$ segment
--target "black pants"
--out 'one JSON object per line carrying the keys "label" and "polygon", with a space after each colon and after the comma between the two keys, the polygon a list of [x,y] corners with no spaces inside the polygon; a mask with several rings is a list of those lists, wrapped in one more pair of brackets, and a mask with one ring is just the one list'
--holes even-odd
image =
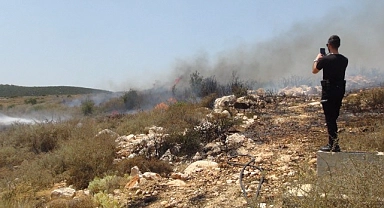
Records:
{"label": "black pants", "polygon": [[340,109],[342,104],[342,100],[344,96],[345,90],[345,88],[343,87],[334,86],[327,90],[323,89],[322,96],[322,101],[323,99],[322,105],[324,113],[327,126],[329,141],[329,145],[333,146],[337,144],[338,140],[337,139],[337,133],[338,129],[337,124],[337,119],[339,116]]}

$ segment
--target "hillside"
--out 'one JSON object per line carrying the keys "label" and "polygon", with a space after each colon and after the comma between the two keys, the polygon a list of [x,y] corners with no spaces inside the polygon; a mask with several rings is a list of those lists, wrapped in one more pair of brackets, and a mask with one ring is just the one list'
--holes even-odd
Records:
{"label": "hillside", "polygon": [[28,87],[12,85],[6,85],[0,84],[0,97],[9,97],[30,96],[35,96],[56,95],[69,95],[84,94],[99,93],[103,93],[108,92],[108,91],[96,89],[79,87],[69,86],[58,86],[36,87]]}
{"label": "hillside", "polygon": [[[203,207],[207,208],[228,207],[383,207],[383,175],[372,167],[364,169],[357,178],[352,176],[336,186],[316,177],[316,153],[319,147],[324,144],[327,135],[324,123],[324,118],[318,96],[288,96],[266,95],[261,92],[243,97],[226,96],[216,99],[213,109],[191,104],[178,102],[161,105],[151,111],[141,111],[134,114],[99,115],[57,122],[40,123],[36,125],[16,125],[0,133],[1,148],[0,153],[0,207],[131,207]],[[379,152],[384,151],[383,105],[384,89],[369,89],[346,95],[339,120],[340,143],[344,152],[356,151]],[[236,103],[246,104],[247,109],[234,108]]]}

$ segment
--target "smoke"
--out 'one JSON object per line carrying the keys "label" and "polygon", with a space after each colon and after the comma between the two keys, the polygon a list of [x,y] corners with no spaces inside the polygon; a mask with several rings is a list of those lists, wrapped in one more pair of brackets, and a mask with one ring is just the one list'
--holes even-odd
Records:
{"label": "smoke", "polygon": [[244,44],[230,50],[219,53],[212,60],[206,52],[200,52],[194,57],[188,60],[177,60],[174,67],[172,78],[179,77],[183,77],[182,81],[187,85],[191,73],[197,71],[205,77],[214,76],[220,82],[228,82],[232,77],[232,72],[235,71],[239,78],[245,81],[250,80],[255,80],[267,87],[281,79],[294,76],[306,77],[317,80],[321,80],[322,75],[312,75],[312,64],[314,59],[319,52],[319,47],[324,47],[330,35],[338,34],[341,38],[341,45],[339,52],[349,58],[349,64],[346,76],[361,73],[363,69],[375,69],[379,71],[382,76],[383,73],[381,67],[384,61],[380,53],[384,44],[384,16],[381,10],[384,6],[384,2],[378,1],[352,1],[354,7],[349,9],[335,8],[323,17],[314,17],[314,19],[296,23],[288,30],[282,32],[263,42],[258,42],[246,45]]}
{"label": "smoke", "polygon": [[0,126],[5,126],[10,125],[16,123],[31,124],[36,122],[35,120],[26,118],[13,117],[7,116],[3,114],[0,114]]}
{"label": "smoke", "polygon": [[8,116],[1,113],[0,114],[0,131],[3,130],[8,127],[14,124],[33,124],[39,122],[39,121],[32,119],[29,118],[15,117]]}

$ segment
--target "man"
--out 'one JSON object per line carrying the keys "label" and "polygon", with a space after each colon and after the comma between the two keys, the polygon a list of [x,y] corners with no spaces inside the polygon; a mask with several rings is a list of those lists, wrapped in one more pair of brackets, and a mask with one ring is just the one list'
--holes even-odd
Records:
{"label": "man", "polygon": [[314,61],[312,69],[312,74],[317,74],[321,70],[323,70],[323,80],[321,81],[322,89],[321,102],[323,109],[327,126],[328,134],[329,139],[328,144],[320,149],[321,151],[334,152],[341,152],[338,142],[337,133],[338,130],[336,121],[338,117],[345,91],[345,72],[348,64],[348,60],[344,55],[339,54],[338,49],[340,45],[340,38],[336,35],[332,35],[328,40],[327,47],[329,52],[330,53],[326,55],[319,53]]}

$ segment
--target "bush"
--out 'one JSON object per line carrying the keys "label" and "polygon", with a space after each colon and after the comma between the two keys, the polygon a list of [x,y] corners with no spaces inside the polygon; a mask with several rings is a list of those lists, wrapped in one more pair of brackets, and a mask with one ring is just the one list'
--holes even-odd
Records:
{"label": "bush", "polygon": [[102,192],[98,192],[100,193],[95,194],[93,198],[95,203],[97,204],[97,207],[110,208],[116,208],[120,207],[118,202],[112,198],[108,196],[108,194]]}
{"label": "bush", "polygon": [[108,172],[113,170],[113,161],[115,157],[115,145],[114,138],[107,135],[102,136],[85,138],[78,138],[78,139],[69,141],[66,146],[61,149],[59,153],[64,159],[64,164],[69,175],[66,183],[74,185],[78,189],[83,189],[88,187],[89,182],[93,180],[95,177],[99,177]]}
{"label": "bush", "polygon": [[19,183],[24,186],[31,186],[31,188],[35,191],[48,187],[52,185],[54,181],[54,176],[48,168],[47,170],[38,158],[34,159],[36,160],[28,161],[23,161],[16,171],[15,170],[15,175],[18,176],[18,182],[16,183]]}
{"label": "bush", "polygon": [[190,87],[195,95],[199,97],[200,96],[203,80],[203,76],[200,75],[199,72],[196,71],[190,75],[190,79],[189,84],[190,82]]}
{"label": "bush", "polygon": [[204,97],[200,102],[200,106],[202,107],[206,107],[212,109],[214,108],[214,103],[217,98],[218,98],[218,94],[217,93],[213,93],[209,95]]}
{"label": "bush", "polygon": [[67,139],[71,133],[71,129],[68,127],[67,123],[40,123],[32,125],[14,125],[12,129],[9,130],[8,135],[3,142],[5,143],[3,145],[12,146],[18,149],[27,149],[32,152],[36,154],[50,152],[58,147],[58,141]]}
{"label": "bush", "polygon": [[194,130],[187,130],[186,132],[182,133],[175,133],[166,138],[160,149],[161,149],[161,153],[163,153],[168,149],[174,150],[175,146],[177,150],[173,151],[175,155],[180,156],[186,156],[190,157],[192,156],[201,149],[201,138],[199,132],[198,132]]}
{"label": "bush", "polygon": [[206,78],[205,78],[199,74],[200,73],[196,71],[190,75],[190,87],[195,96],[199,97],[200,98],[207,96],[214,93],[219,93],[220,86],[216,80],[214,76],[213,76]]}
{"label": "bush", "polygon": [[140,105],[139,95],[137,91],[135,90],[130,89],[129,91],[125,93],[122,97],[124,103],[127,110],[132,110],[136,108]]}
{"label": "bush", "polygon": [[15,165],[20,164],[23,160],[18,157],[18,155],[20,152],[20,150],[19,150],[14,147],[10,146],[8,146],[0,148],[0,168],[3,167],[7,166],[12,167]]}
{"label": "bush", "polygon": [[29,98],[25,100],[24,101],[25,104],[29,104],[33,105],[37,104],[37,102],[36,98]]}
{"label": "bush", "polygon": [[233,94],[237,97],[242,97],[247,95],[248,93],[247,94],[248,87],[244,81],[240,80],[236,72],[233,72],[232,75],[232,80],[230,84],[231,90]]}
{"label": "bush", "polygon": [[96,205],[91,198],[84,196],[80,196],[82,197],[78,197],[75,199],[61,199],[61,198],[53,200],[47,203],[44,207],[51,208],[64,208],[62,207],[69,208],[92,208],[96,207]]}
{"label": "bush", "polygon": [[101,192],[108,193],[112,193],[113,191],[114,190],[120,188],[123,184],[124,186],[128,181],[128,180],[122,177],[116,176],[105,176],[104,178],[100,178],[96,177],[93,181],[90,182],[88,188],[91,194],[95,194]]}
{"label": "bush", "polygon": [[379,110],[383,108],[384,106],[384,88],[376,88],[368,90],[367,90],[354,94],[348,95],[345,99],[345,105],[346,109],[351,111],[355,113],[364,111]]}
{"label": "bush", "polygon": [[186,129],[192,128],[193,126],[198,124],[200,119],[205,116],[197,112],[197,105],[190,104],[190,103],[179,102],[169,106],[168,110],[163,114],[158,126],[162,126],[167,129],[171,131],[170,133],[177,132],[182,132]]}
{"label": "bush", "polygon": [[123,112],[125,109],[125,105],[122,99],[118,98],[113,98],[108,101],[102,104],[100,107],[101,108],[103,112]]}
{"label": "bush", "polygon": [[88,99],[87,99],[81,103],[81,109],[84,116],[87,116],[93,114],[95,109],[95,104],[92,100]]}
{"label": "bush", "polygon": [[368,107],[369,107],[372,109],[378,109],[382,107],[384,107],[384,89],[378,88],[377,89],[373,89],[369,91],[368,91],[362,96],[366,97]]}
{"label": "bush", "polygon": [[224,114],[212,114],[213,117],[208,119],[207,121],[199,125],[194,127],[194,130],[197,131],[200,136],[201,140],[203,143],[207,143],[212,142],[212,141],[225,135],[225,134],[233,125],[238,124],[242,121],[233,118],[229,118]]}

